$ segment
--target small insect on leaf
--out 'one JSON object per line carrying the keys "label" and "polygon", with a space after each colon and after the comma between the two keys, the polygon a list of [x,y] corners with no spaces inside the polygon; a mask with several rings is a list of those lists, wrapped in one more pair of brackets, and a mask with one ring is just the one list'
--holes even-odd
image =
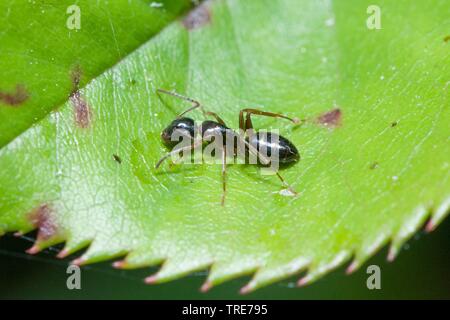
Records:
{"label": "small insect on leaf", "polygon": [[121,157],[117,156],[119,155],[113,154],[113,158],[117,163],[121,164],[122,162],[122,161]]}

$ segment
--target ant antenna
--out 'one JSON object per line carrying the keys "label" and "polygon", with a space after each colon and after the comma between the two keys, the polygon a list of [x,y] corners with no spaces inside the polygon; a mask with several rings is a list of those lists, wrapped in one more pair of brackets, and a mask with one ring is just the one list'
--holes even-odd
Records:
{"label": "ant antenna", "polygon": [[174,97],[184,100],[193,104],[193,106],[184,111],[177,116],[177,118],[179,118],[183,116],[185,114],[189,112],[198,108],[200,108],[205,117],[206,115],[205,111],[204,109],[199,102],[195,100],[177,93],[172,91],[170,91],[163,89],[159,89],[158,87],[157,92],[158,92],[173,96]]}

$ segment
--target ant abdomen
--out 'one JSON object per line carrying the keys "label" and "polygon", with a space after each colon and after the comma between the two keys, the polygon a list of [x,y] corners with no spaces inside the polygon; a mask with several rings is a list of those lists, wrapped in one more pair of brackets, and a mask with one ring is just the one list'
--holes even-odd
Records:
{"label": "ant abdomen", "polygon": [[[296,163],[300,160],[300,155],[296,147],[287,139],[280,135],[270,132],[263,131],[259,131],[247,137],[247,141],[258,150],[259,153],[264,155],[268,157],[271,161],[271,163],[276,162],[282,167],[286,167]],[[260,161],[258,161],[258,164],[263,165]]]}

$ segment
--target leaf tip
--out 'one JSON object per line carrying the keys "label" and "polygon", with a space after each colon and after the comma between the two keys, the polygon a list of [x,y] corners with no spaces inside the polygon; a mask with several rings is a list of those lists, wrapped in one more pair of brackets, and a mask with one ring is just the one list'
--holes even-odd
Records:
{"label": "leaf tip", "polygon": [[436,226],[434,222],[432,221],[434,220],[429,220],[425,227],[425,231],[428,233],[429,233],[435,230]]}
{"label": "leaf tip", "polygon": [[58,259],[62,259],[68,256],[70,253],[68,249],[64,249],[60,251],[56,256]]}
{"label": "leaf tip", "polygon": [[392,246],[389,250],[387,257],[387,261],[389,262],[393,262],[395,259],[397,254],[396,249],[395,250]]}
{"label": "leaf tip", "polygon": [[78,258],[74,260],[70,263],[77,266],[83,266],[81,265],[85,264],[86,260],[83,258]]}
{"label": "leaf tip", "polygon": [[126,262],[123,260],[118,260],[120,261],[116,261],[112,263],[112,266],[117,269],[122,269],[126,267]]}
{"label": "leaf tip", "polygon": [[357,270],[358,266],[358,263],[355,261],[353,261],[347,268],[345,272],[346,272],[347,275],[349,275],[353,273],[353,272]]}
{"label": "leaf tip", "polygon": [[306,276],[298,280],[297,285],[298,287],[302,287],[307,285],[308,284],[310,280],[308,276]]}
{"label": "leaf tip", "polygon": [[201,287],[200,290],[202,293],[206,293],[208,291],[212,288],[212,283],[210,281],[206,281]]}
{"label": "leaf tip", "polygon": [[41,250],[37,244],[34,244],[32,247],[26,250],[26,253],[33,255],[39,253]]}
{"label": "leaf tip", "polygon": [[250,293],[253,289],[250,285],[251,284],[248,284],[246,285],[239,290],[239,293],[243,295],[246,294]]}
{"label": "leaf tip", "polygon": [[154,284],[158,281],[158,277],[156,275],[152,275],[152,276],[147,277],[144,279],[144,283],[149,284]]}

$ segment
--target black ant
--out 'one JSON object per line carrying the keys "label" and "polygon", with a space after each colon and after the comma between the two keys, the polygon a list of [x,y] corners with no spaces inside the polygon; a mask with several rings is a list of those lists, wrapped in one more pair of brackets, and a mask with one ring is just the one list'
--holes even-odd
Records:
{"label": "black ant", "polygon": [[[158,92],[170,95],[192,103],[192,106],[177,116],[161,133],[161,137],[165,145],[173,150],[161,158],[156,165],[157,170],[163,161],[172,156],[187,151],[191,151],[198,147],[207,141],[210,142],[211,138],[221,136],[223,143],[221,150],[223,189],[221,204],[224,205],[226,189],[226,157],[227,153],[226,144],[227,139],[239,139],[246,151],[246,163],[248,163],[248,154],[250,153],[257,157],[257,164],[264,166],[269,166],[274,161],[273,158],[267,158],[276,152],[279,166],[285,167],[294,164],[300,160],[300,156],[298,151],[294,145],[287,139],[274,133],[268,132],[258,132],[253,133],[253,126],[251,118],[252,114],[257,115],[287,119],[295,124],[299,124],[300,120],[296,118],[291,118],[278,113],[267,112],[255,109],[242,109],[239,114],[239,126],[241,134],[237,135],[233,130],[229,128],[221,118],[216,113],[204,110],[199,102],[183,95],[162,89],[157,89]],[[201,137],[196,139],[197,128],[193,119],[183,116],[187,113],[200,107],[205,117],[212,116],[216,121],[206,120],[201,123]],[[173,149],[178,142],[171,139],[175,131],[180,132],[192,141],[189,145],[175,149]],[[297,194],[285,181],[280,174],[276,170],[276,174],[283,184],[293,195]],[[232,155],[237,156],[235,148]],[[265,150],[265,155],[260,151]]]}

